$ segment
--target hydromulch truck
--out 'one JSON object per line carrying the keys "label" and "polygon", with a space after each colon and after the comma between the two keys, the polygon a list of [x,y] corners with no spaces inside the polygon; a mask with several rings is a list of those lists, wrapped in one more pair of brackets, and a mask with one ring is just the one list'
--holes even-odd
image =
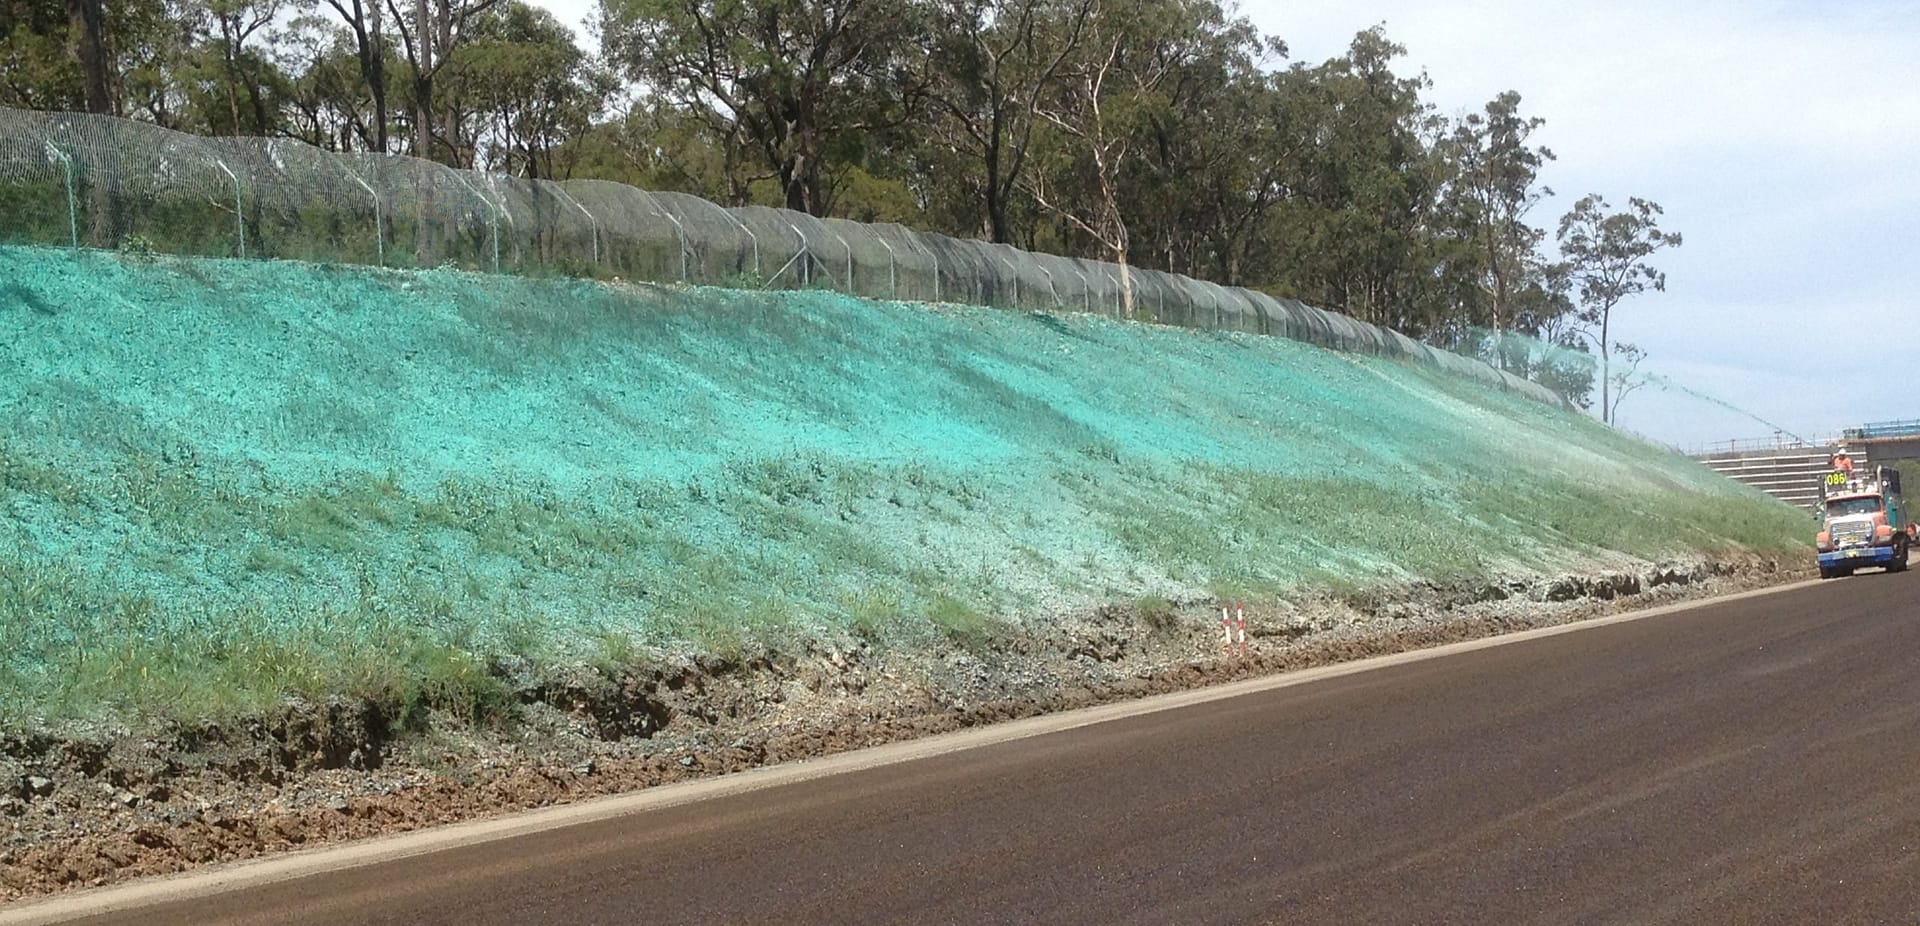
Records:
{"label": "hydromulch truck", "polygon": [[1906,570],[1911,548],[1918,538],[1915,525],[1906,522],[1898,470],[1883,466],[1864,472],[1838,468],[1823,477],[1821,509],[1822,528],[1817,535],[1818,563],[1822,578],[1849,576],[1858,568],[1881,567],[1892,573]]}

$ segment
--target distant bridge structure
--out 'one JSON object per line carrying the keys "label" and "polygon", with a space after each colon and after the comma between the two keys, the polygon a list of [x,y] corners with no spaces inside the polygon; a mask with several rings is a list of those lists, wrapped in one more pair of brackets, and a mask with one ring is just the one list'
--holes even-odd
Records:
{"label": "distant bridge structure", "polygon": [[1868,423],[1830,435],[1804,439],[1778,432],[1771,438],[1721,441],[1691,451],[1688,455],[1732,478],[1795,505],[1811,509],[1819,503],[1818,479],[1828,470],[1833,452],[1844,447],[1857,465],[1872,461],[1920,460],[1920,419]]}
{"label": "distant bridge structure", "polygon": [[1859,447],[1874,458],[1885,461],[1908,459],[1920,459],[1920,419],[1870,423],[1843,431],[1842,436],[1849,450]]}

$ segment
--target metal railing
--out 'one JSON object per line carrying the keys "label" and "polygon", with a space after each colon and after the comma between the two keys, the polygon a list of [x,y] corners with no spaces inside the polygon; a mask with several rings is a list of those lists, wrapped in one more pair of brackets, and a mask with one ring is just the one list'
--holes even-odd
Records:
{"label": "metal railing", "polygon": [[1843,433],[1844,438],[1850,440],[1866,440],[1920,437],[1920,418],[1896,421],[1870,422],[1859,427],[1846,429]]}
{"label": "metal railing", "polygon": [[1778,451],[1782,452],[1805,451],[1810,454],[1828,452],[1844,438],[1840,434],[1817,435],[1802,438],[1778,432],[1771,437],[1723,440],[1695,445],[1684,452],[1689,456],[1702,458],[1725,455],[1749,454],[1765,451]]}

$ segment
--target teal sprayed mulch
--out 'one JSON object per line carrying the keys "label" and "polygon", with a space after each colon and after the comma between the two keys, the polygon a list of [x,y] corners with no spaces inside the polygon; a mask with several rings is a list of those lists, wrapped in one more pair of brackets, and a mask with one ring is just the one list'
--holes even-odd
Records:
{"label": "teal sprayed mulch", "polygon": [[1149,596],[1245,595],[1574,567],[1606,552],[1648,557],[1737,548],[1794,549],[1808,527],[1794,510],[1582,416],[1391,361],[1340,354],[1284,339],[965,307],[875,303],[834,294],[623,287],[472,274],[0,248],[0,711],[69,715],[118,710],[209,710],[263,704],[283,693],[376,693],[480,675],[495,655],[592,659],[650,643],[736,649],[762,634],[1044,618],[1062,608]]}

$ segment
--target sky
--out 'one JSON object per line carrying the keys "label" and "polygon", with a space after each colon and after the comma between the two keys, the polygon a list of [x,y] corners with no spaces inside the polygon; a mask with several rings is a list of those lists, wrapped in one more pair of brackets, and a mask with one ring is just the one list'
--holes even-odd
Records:
{"label": "sky", "polygon": [[[1463,0],[1246,0],[1238,12],[1288,44],[1290,61],[1314,64],[1342,53],[1355,32],[1377,25],[1409,51],[1395,71],[1428,73],[1431,99],[1445,115],[1462,115],[1508,89],[1522,95],[1522,112],[1547,120],[1533,138],[1557,154],[1540,179],[1554,191],[1528,218],[1549,231],[1579,196],[1599,192],[1618,208],[1637,195],[1664,207],[1663,229],[1682,232],[1685,244],[1653,260],[1667,275],[1667,291],[1634,297],[1614,310],[1615,340],[1636,343],[1649,353],[1643,368],[1682,388],[1644,387],[1620,405],[1621,426],[1684,449],[1784,432],[1814,439],[1869,421],[1920,418],[1920,299],[1914,295],[1920,248],[1920,0],[1852,0],[1828,3],[1713,0]],[[533,0],[578,30],[595,0]],[[1686,389],[1712,397],[1738,411],[1687,394]]]}

